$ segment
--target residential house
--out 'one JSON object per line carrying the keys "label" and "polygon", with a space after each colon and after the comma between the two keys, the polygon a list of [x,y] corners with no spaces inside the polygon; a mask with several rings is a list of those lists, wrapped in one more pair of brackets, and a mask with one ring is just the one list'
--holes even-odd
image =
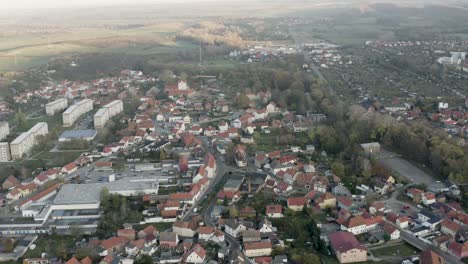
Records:
{"label": "residential house", "polygon": [[187,263],[204,263],[205,261],[206,256],[206,252],[204,248],[199,244],[196,244],[187,254],[185,261]]}
{"label": "residential house", "polygon": [[463,258],[468,257],[468,241],[463,243],[459,243],[455,241],[451,241],[453,242],[449,242],[447,248],[449,252],[460,258]]}
{"label": "residential house", "polygon": [[20,182],[17,178],[12,175],[10,175],[2,184],[2,188],[5,190],[7,190],[16,186],[19,184],[20,184]]}
{"label": "residential house", "polygon": [[100,251],[99,255],[102,256],[106,256],[114,253],[123,250],[125,245],[129,242],[128,238],[124,237],[111,237],[111,238],[104,240],[100,243]]}
{"label": "residential house", "polygon": [[329,235],[329,239],[331,247],[337,258],[340,263],[349,263],[362,262],[367,261],[367,248],[363,245],[356,239],[352,233],[339,231]]}
{"label": "residential house", "polygon": [[400,238],[400,231],[394,227],[395,226],[389,224],[385,224],[383,228],[383,231],[390,236],[390,240],[395,240]]}
{"label": "residential house", "polygon": [[177,220],[173,225],[173,232],[177,234],[182,237],[194,237],[198,228],[198,223],[192,220],[188,221],[181,221]]}
{"label": "residential house", "polygon": [[213,236],[216,230],[214,227],[202,226],[200,226],[197,231],[199,240],[205,241],[209,241]]}
{"label": "residential house", "polygon": [[398,219],[396,221],[397,226],[399,226],[401,228],[407,228],[409,225],[409,220],[410,220],[408,216],[400,216],[402,217],[398,217]]}
{"label": "residential house", "polygon": [[259,231],[262,236],[269,235],[277,231],[276,227],[274,227],[271,221],[265,218],[259,223],[258,228]]}
{"label": "residential house", "polygon": [[247,158],[246,147],[243,145],[239,145],[239,144],[235,146],[233,151],[236,164],[239,167],[246,167],[247,165]]}
{"label": "residential house", "polygon": [[125,228],[127,229],[121,229],[117,230],[117,236],[120,237],[126,237],[129,241],[135,240],[136,236],[136,231],[133,229],[129,229]]}
{"label": "residential house", "polygon": [[161,232],[159,236],[159,242],[160,246],[164,246],[172,248],[174,248],[177,246],[179,239],[178,234],[174,232]]}
{"label": "residential house", "polygon": [[283,215],[283,210],[281,205],[279,204],[273,204],[271,205],[267,205],[266,208],[266,216],[272,218],[281,218],[285,215]]}
{"label": "residential house", "polygon": [[377,202],[373,203],[373,205],[369,207],[369,213],[373,214],[373,215],[377,213],[378,212],[382,212],[382,214],[385,210],[385,204],[382,202]]}
{"label": "residential house", "polygon": [[418,214],[418,220],[421,221],[424,225],[426,227],[430,228],[431,230],[435,230],[442,220],[442,219],[431,212],[425,209],[422,209]]}
{"label": "residential house", "polygon": [[435,203],[436,201],[436,195],[434,193],[430,192],[425,192],[422,196],[422,200],[423,204],[427,206]]}
{"label": "residential house", "polygon": [[342,230],[350,232],[356,235],[368,232],[368,231],[376,228],[378,224],[382,223],[383,222],[383,218],[381,216],[364,218],[364,217],[360,215],[349,218],[345,221],[340,223],[341,224],[341,228]]}
{"label": "residential house", "polygon": [[158,231],[155,226],[149,225],[142,230],[137,233],[138,238],[144,238],[148,236],[148,235],[152,235],[157,236],[159,232]]}
{"label": "residential house", "polygon": [[421,190],[416,188],[409,188],[408,190],[407,188],[406,195],[409,197],[415,202],[417,203],[421,202],[424,191]]}
{"label": "residential house", "polygon": [[323,195],[322,195],[315,200],[314,202],[320,209],[335,208],[336,206],[336,198],[332,193],[328,192],[327,192]]}
{"label": "residential house", "polygon": [[61,172],[64,174],[70,174],[76,171],[77,169],[77,167],[75,163],[73,162],[71,162],[67,164],[62,168]]}
{"label": "residential house", "polygon": [[440,231],[445,234],[450,235],[453,237],[455,237],[458,232],[460,231],[461,227],[462,226],[448,219],[444,219],[441,223],[441,227]]}
{"label": "residential house", "polygon": [[246,257],[251,258],[265,256],[270,256],[272,252],[272,246],[271,241],[260,241],[258,242],[250,242],[244,243],[244,253]]}
{"label": "residential house", "polygon": [[288,208],[294,211],[301,211],[308,202],[308,199],[305,197],[291,197],[287,199],[287,204]]}
{"label": "residential house", "polygon": [[241,232],[243,242],[252,242],[261,241],[261,234],[259,230],[252,229],[248,229]]}
{"label": "residential house", "polygon": [[243,231],[244,231],[253,226],[254,225],[250,222],[234,220],[235,219],[229,219],[226,223],[225,228],[225,232],[229,235],[233,237],[239,237]]}
{"label": "residential house", "polygon": [[420,259],[419,263],[424,264],[445,264],[445,260],[439,255],[433,251],[431,250],[426,250],[428,251],[423,251],[420,255]]}
{"label": "residential house", "polygon": [[353,200],[350,198],[342,196],[336,198],[337,202],[337,206],[341,209],[343,209],[350,210],[353,205]]}

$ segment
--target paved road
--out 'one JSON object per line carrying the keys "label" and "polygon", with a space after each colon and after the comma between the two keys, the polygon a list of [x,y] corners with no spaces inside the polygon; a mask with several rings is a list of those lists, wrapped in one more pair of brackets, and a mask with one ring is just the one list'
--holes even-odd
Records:
{"label": "paved road", "polygon": [[432,245],[424,242],[417,238],[411,234],[410,234],[405,231],[401,231],[400,233],[400,237],[408,243],[416,247],[421,250],[432,250],[444,258],[447,264],[461,264],[464,262],[461,262],[458,258],[453,255],[450,254],[443,251],[439,248]]}
{"label": "paved road", "polygon": [[423,241],[417,238],[410,233],[405,229],[402,229],[393,223],[389,221],[387,221],[387,223],[392,225],[396,228],[400,230],[400,238],[410,244],[419,249],[423,251],[428,250],[432,250],[444,258],[447,264],[461,264],[464,262],[462,262],[456,257],[455,256],[443,251],[439,248],[431,244],[426,243]]}

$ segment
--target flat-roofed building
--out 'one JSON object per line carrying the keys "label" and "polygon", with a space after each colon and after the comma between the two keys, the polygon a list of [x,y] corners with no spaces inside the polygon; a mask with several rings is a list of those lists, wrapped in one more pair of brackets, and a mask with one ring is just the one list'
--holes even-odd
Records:
{"label": "flat-roofed building", "polygon": [[6,138],[9,134],[10,133],[9,126],[8,122],[0,122],[0,140],[2,140]]}
{"label": "flat-roofed building", "polygon": [[68,100],[65,98],[61,98],[54,101],[47,103],[45,108],[46,110],[46,114],[50,116],[52,116],[59,112],[60,112],[68,107]]}
{"label": "flat-roofed building", "polygon": [[39,122],[28,131],[23,133],[10,143],[11,157],[14,159],[23,157],[25,155],[29,154],[32,148],[37,142],[37,137],[41,135],[46,135],[48,132],[48,127],[47,123],[43,122]]}
{"label": "flat-roofed building", "polygon": [[120,113],[123,112],[123,101],[121,100],[115,100],[111,102],[103,107],[103,108],[107,108],[109,111],[109,117],[111,118]]}
{"label": "flat-roofed building", "polygon": [[82,140],[91,141],[95,138],[97,134],[97,130],[65,130],[59,137],[58,141],[61,142],[66,142],[70,141],[74,139],[78,139]]}
{"label": "flat-roofed building", "polygon": [[123,112],[123,101],[121,100],[115,100],[110,103],[100,108],[94,116],[94,124],[95,128],[103,128],[108,120],[120,113]]}
{"label": "flat-roofed building", "polygon": [[6,142],[0,142],[0,162],[7,162],[11,159],[10,154],[10,148],[8,143]]}
{"label": "flat-roofed building", "polygon": [[97,129],[104,128],[104,127],[106,123],[109,119],[109,110],[106,108],[102,108],[98,110],[94,116],[94,127]]}
{"label": "flat-roofed building", "polygon": [[93,100],[89,99],[84,99],[69,107],[63,114],[63,126],[66,127],[72,126],[73,124],[78,118],[92,110],[93,110]]}

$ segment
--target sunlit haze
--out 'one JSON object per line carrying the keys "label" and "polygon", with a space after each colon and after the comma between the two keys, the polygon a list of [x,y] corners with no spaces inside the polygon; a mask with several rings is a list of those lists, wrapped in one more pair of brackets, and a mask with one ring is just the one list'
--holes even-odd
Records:
{"label": "sunlit haze", "polygon": [[62,8],[87,7],[105,6],[126,5],[148,4],[167,3],[202,2],[211,1],[209,0],[65,0],[20,0],[12,1],[8,0],[8,3],[0,5],[0,10],[19,9],[39,9]]}

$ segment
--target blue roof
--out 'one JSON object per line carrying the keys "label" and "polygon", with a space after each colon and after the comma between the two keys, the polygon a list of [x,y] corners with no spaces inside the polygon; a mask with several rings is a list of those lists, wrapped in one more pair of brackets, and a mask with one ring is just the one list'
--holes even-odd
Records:
{"label": "blue roof", "polygon": [[60,138],[73,138],[77,139],[82,138],[92,138],[96,136],[97,132],[96,130],[66,130],[68,131],[64,131],[60,136]]}

